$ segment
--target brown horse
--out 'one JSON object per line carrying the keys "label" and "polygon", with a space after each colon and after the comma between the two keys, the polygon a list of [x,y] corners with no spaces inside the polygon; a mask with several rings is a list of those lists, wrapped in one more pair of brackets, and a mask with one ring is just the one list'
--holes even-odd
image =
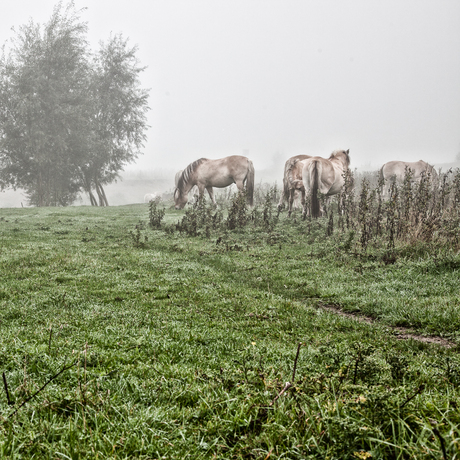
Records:
{"label": "brown horse", "polygon": [[252,163],[247,157],[235,155],[216,160],[212,160],[204,158],[195,161],[187,166],[180,176],[174,193],[175,209],[182,209],[188,201],[188,193],[195,184],[198,188],[200,197],[204,194],[204,190],[207,190],[212,202],[216,204],[212,187],[223,188],[235,183],[239,191],[243,191],[246,184],[247,199],[251,207],[253,203],[254,183],[254,168]]}
{"label": "brown horse", "polygon": [[[348,168],[350,163],[349,150],[337,150],[332,153],[328,159],[320,157],[314,157],[304,160],[302,175],[305,193],[310,193],[311,197],[311,213],[312,217],[316,218],[320,216],[320,206],[318,192],[328,196],[338,194],[342,189],[345,180],[343,174]],[[307,213],[306,204],[304,207],[304,216]]]}
{"label": "brown horse", "polygon": [[379,172],[381,178],[386,182],[392,178],[394,178],[397,182],[402,183],[406,173],[406,168],[411,172],[413,182],[420,182],[423,176],[428,177],[434,182],[438,179],[438,175],[434,167],[422,160],[415,162],[393,161],[385,163],[381,168]]}
{"label": "brown horse", "polygon": [[[296,174],[293,170],[298,168],[299,166],[298,162],[307,159],[311,157],[307,155],[298,155],[290,158],[286,161],[284,169],[283,182],[283,188],[280,199],[278,205],[278,209],[281,210],[286,200],[289,204],[288,208],[290,216],[292,209],[292,205],[297,191],[301,191],[302,188],[304,192],[303,184],[302,183],[301,188],[297,188],[297,184],[294,185],[292,182],[292,177],[295,180],[302,180],[302,174],[300,168],[300,174]],[[294,165],[297,165],[297,168],[294,168]],[[304,199],[304,193],[303,196]]]}

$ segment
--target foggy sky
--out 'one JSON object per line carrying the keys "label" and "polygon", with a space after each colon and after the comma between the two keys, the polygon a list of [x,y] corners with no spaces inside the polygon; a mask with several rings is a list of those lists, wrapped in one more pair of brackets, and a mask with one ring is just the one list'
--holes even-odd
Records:
{"label": "foggy sky", "polygon": [[[393,159],[412,161],[424,159],[437,164],[452,161],[460,151],[460,3],[456,0],[294,0],[154,0],[147,1],[75,0],[77,8],[89,7],[81,15],[88,23],[93,50],[112,33],[120,32],[139,48],[138,57],[147,68],[142,77],[143,86],[151,88],[148,137],[143,156],[127,170],[180,169],[199,157],[219,158],[230,154],[245,154],[253,160],[257,171],[299,153],[327,156],[335,149],[349,149],[353,167],[376,166]],[[57,1],[15,0],[4,7],[0,20],[0,43],[12,36],[11,27],[27,23],[30,17],[42,23],[48,20]]]}

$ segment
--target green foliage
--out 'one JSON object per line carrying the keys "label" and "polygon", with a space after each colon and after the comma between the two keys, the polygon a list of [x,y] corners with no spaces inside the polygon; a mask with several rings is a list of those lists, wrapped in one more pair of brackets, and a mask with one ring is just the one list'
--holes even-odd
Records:
{"label": "green foliage", "polygon": [[86,152],[85,163],[79,164],[84,189],[91,197],[93,188],[98,196],[100,205],[108,205],[102,186],[113,182],[118,176],[124,165],[131,163],[139,156],[140,151],[146,138],[145,133],[147,126],[146,113],[148,109],[148,90],[141,88],[139,77],[144,68],[140,66],[136,55],[137,47],[131,47],[126,39],[117,34],[101,45],[91,65],[91,72],[89,89],[91,99],[92,123],[90,127],[93,141],[90,150]]}
{"label": "green foliage", "polygon": [[160,209],[159,204],[157,200],[153,200],[149,202],[149,225],[153,228],[157,229],[161,228],[161,224],[166,212],[165,208],[164,207]]}
{"label": "green foliage", "polygon": [[176,227],[181,233],[183,232],[190,236],[205,236],[209,238],[211,235],[211,231],[220,228],[223,220],[222,212],[217,209],[215,209],[212,203],[207,204],[204,195],[200,197],[197,197],[192,206],[187,208],[180,222],[177,223]]}
{"label": "green foliage", "polygon": [[228,229],[232,230],[244,228],[248,222],[249,218],[248,211],[248,207],[245,193],[239,192],[233,196],[226,221]]}
{"label": "green foliage", "polygon": [[65,5],[61,1],[55,8],[49,21],[42,26],[32,22],[19,28],[0,58],[0,102],[2,109],[0,116],[0,183],[2,187],[24,188],[30,204],[38,206],[65,206],[74,202],[81,191],[89,193],[92,205],[109,205],[102,186],[115,180],[123,166],[135,159],[145,138],[147,101],[147,91],[139,87],[139,73],[143,70],[137,63],[136,48],[131,48],[120,35],[113,37],[94,54],[88,49],[87,24],[83,22],[72,1]]}
{"label": "green foliage", "polygon": [[276,187],[277,186],[273,187],[266,193],[263,205],[262,217],[263,225],[265,229],[269,233],[273,231],[277,224],[279,219],[280,212],[278,209],[274,214],[274,205],[277,201],[277,191]]}
{"label": "green foliage", "polygon": [[133,242],[133,246],[136,248],[143,248],[147,247],[148,240],[148,236],[146,234],[142,234],[142,230],[144,230],[144,226],[142,222],[140,222],[135,226],[135,230],[130,232],[131,237]]}
{"label": "green foliage", "polygon": [[87,110],[88,92],[87,84],[88,68],[88,53],[85,46],[86,24],[80,21],[71,4],[64,8],[59,3],[43,30],[32,22],[20,28],[15,37],[11,49],[2,55],[0,65],[0,102],[3,108],[0,117],[0,159],[1,163],[0,178],[2,186],[22,187],[26,190],[30,203],[38,206],[51,205],[68,205],[74,201],[80,188],[77,163],[83,159],[87,140],[80,137],[86,126],[89,114]]}
{"label": "green foliage", "polygon": [[[455,174],[450,170],[442,175],[436,180],[432,180],[429,174],[414,183],[412,170],[406,169],[404,180],[400,184],[392,178],[386,185],[382,178],[377,181],[371,176],[362,176],[360,183],[352,177],[346,177],[346,184],[336,201],[339,214],[337,223],[342,232],[352,228],[359,232],[361,250],[366,253],[370,244],[374,249],[384,247],[391,252],[406,245],[413,246],[421,242],[440,248],[450,244],[459,247],[460,208],[458,204],[458,169]],[[348,188],[352,183],[357,183],[358,201],[354,197],[355,192]],[[334,224],[330,220],[329,227]],[[348,176],[353,175],[349,171]]]}
{"label": "green foliage", "polygon": [[[57,455],[78,458],[134,458],[405,458],[424,459],[453,457],[458,453],[460,388],[458,347],[447,348],[414,340],[400,340],[401,332],[393,327],[403,323],[420,333],[441,335],[459,343],[458,271],[460,256],[449,247],[394,245],[395,262],[384,263],[385,248],[369,245],[365,253],[361,249],[359,227],[325,237],[330,217],[313,222],[280,218],[270,232],[263,219],[263,207],[258,210],[259,224],[249,220],[244,228],[229,230],[223,217],[208,239],[204,227],[197,224],[197,237],[169,229],[184,212],[166,209],[160,230],[138,222],[150,219],[145,204],[101,209],[85,207],[4,209],[0,221],[2,285],[0,289],[0,360],[9,391],[10,406],[4,390],[0,399],[3,435],[0,439],[1,457],[53,458]],[[376,318],[372,325],[328,311],[327,305]],[[203,223],[218,212],[212,206],[196,203],[193,220]],[[269,236],[277,238],[277,244],[267,244]]]}

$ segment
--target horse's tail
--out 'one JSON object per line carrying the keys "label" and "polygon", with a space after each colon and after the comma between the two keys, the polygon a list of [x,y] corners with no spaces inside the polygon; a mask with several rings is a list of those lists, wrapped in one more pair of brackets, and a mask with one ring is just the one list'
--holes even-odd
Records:
{"label": "horse's tail", "polygon": [[318,194],[319,180],[319,176],[321,172],[321,165],[319,161],[314,160],[310,171],[311,185],[311,209],[312,217],[316,218],[320,216],[320,206]]}
{"label": "horse's tail", "polygon": [[248,160],[248,172],[246,178],[246,187],[248,204],[251,206],[253,205],[254,186],[255,184],[254,180],[255,178],[255,173],[253,164],[251,160]]}

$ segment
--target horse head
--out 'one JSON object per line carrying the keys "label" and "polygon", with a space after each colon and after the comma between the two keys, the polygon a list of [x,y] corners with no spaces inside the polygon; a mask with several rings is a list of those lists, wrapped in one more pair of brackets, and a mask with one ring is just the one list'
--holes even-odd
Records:
{"label": "horse head", "polygon": [[349,149],[345,150],[340,150],[334,151],[331,155],[330,159],[335,158],[340,159],[343,163],[345,168],[348,168],[349,164],[350,164]]}
{"label": "horse head", "polygon": [[175,209],[183,209],[186,204],[188,200],[188,198],[187,194],[182,193],[181,189],[177,187],[174,193]]}

